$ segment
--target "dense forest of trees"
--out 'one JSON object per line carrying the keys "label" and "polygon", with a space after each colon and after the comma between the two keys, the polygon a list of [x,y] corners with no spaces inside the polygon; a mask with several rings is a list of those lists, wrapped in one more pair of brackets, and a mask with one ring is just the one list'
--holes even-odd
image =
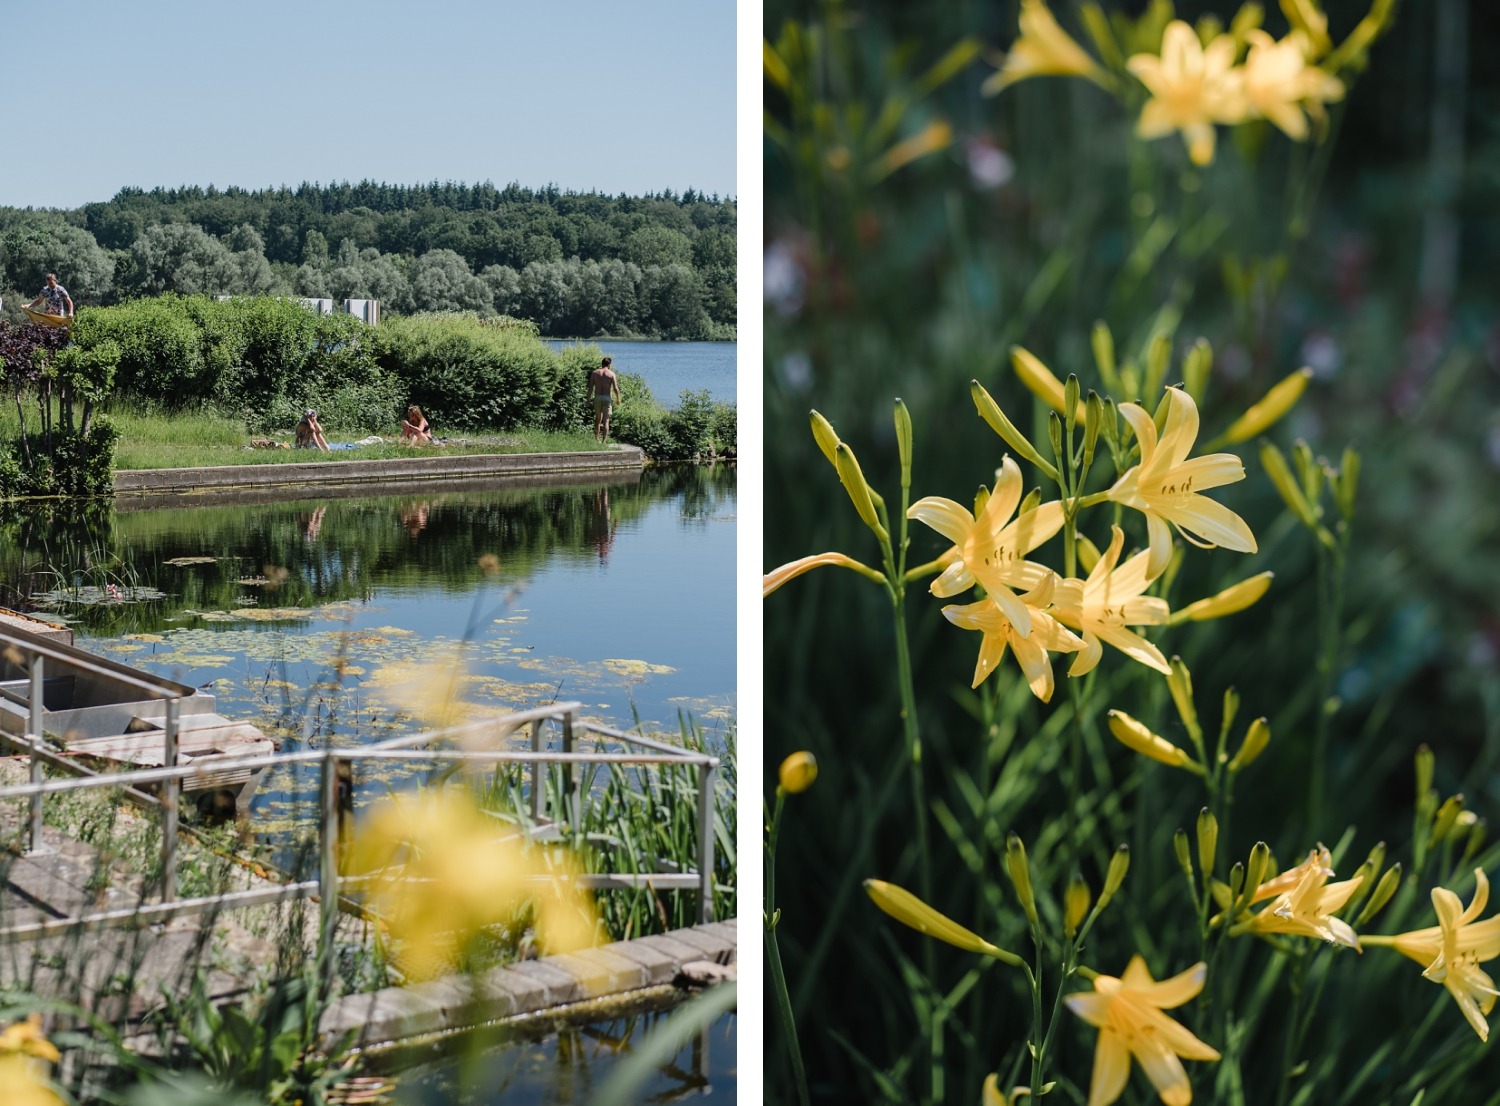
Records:
{"label": "dense forest of trees", "polygon": [[735,328],[736,203],[690,191],[635,197],[458,183],[398,186],[366,182],[251,191],[237,188],[124,189],[111,200],[68,211],[0,208],[0,290],[7,318],[40,290],[45,272],[56,271],[78,305],[102,305],[172,291],[188,294],[287,294],[335,298],[376,298],[388,312],[450,311],[508,315],[535,321],[544,335],[730,338]]}

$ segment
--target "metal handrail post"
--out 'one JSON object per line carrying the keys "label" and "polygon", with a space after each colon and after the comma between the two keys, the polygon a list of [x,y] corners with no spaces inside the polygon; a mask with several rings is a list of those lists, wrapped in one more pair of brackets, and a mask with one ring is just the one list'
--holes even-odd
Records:
{"label": "metal handrail post", "polygon": [[[543,801],[545,786],[545,765],[540,761],[534,761],[531,766],[531,815],[533,823],[540,823],[542,819]],[[541,753],[541,730],[544,720],[538,719],[531,724],[531,749],[533,753]]]}
{"label": "metal handrail post", "polygon": [[323,761],[321,784],[321,852],[319,874],[320,918],[318,960],[320,984],[324,998],[332,996],[335,965],[334,944],[339,911],[338,901],[339,811],[339,774],[340,758],[337,752],[329,750]]}
{"label": "metal handrail post", "polygon": [[[177,850],[181,780],[175,777],[163,781],[161,789],[162,823],[162,897],[165,902],[174,901],[177,895]],[[174,768],[178,766],[180,699],[172,698],[165,701],[164,738],[164,767]]]}
{"label": "metal handrail post", "polygon": [[699,860],[700,921],[705,924],[714,921],[713,885],[715,861],[715,842],[712,799],[713,791],[714,767],[712,763],[704,762],[699,765]]}
{"label": "metal handrail post", "polygon": [[[563,792],[564,796],[564,814],[568,821],[570,832],[577,834],[582,831],[582,819],[578,798],[577,765],[573,762],[568,762],[564,765],[565,781]],[[573,712],[569,711],[562,715],[562,745],[564,754],[571,754],[574,750]]]}
{"label": "metal handrail post", "polygon": [[[41,784],[42,780],[42,762],[39,752],[44,730],[44,660],[39,654],[31,653],[31,660],[28,711],[29,741],[32,745],[29,768],[29,779],[32,784]],[[32,795],[30,803],[29,852],[34,854],[46,851],[43,839],[44,797],[42,793]]]}

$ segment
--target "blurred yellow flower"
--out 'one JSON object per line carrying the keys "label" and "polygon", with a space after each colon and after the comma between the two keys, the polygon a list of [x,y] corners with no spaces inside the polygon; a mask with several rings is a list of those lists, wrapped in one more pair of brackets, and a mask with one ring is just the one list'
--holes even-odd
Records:
{"label": "blurred yellow flower", "polygon": [[471,944],[487,927],[513,922],[530,904],[538,942],[550,952],[564,952],[594,944],[597,922],[592,900],[577,884],[578,867],[567,855],[524,843],[513,829],[484,811],[466,791],[445,788],[389,798],[356,825],[345,874],[371,876],[367,889],[369,906],[386,924],[399,946],[398,958],[409,978],[425,979],[451,971],[463,961]]}
{"label": "blurred yellow flower", "polygon": [[1166,600],[1141,595],[1152,580],[1146,573],[1150,553],[1143,551],[1116,568],[1125,537],[1120,527],[1112,527],[1112,542],[1085,580],[1067,579],[1057,585],[1052,613],[1062,624],[1081,632],[1084,644],[1069,670],[1069,676],[1081,676],[1096,667],[1102,655],[1102,642],[1107,642],[1136,661],[1169,675],[1171,668],[1156,647],[1125,626],[1165,624],[1171,615]]}
{"label": "blurred yellow flower", "polygon": [[1204,548],[1222,547],[1241,552],[1257,552],[1256,539],[1240,516],[1200,492],[1244,479],[1244,463],[1234,454],[1218,453],[1187,460],[1199,432],[1198,410],[1192,398],[1181,388],[1169,388],[1165,400],[1169,407],[1160,440],[1152,416],[1135,403],[1122,403],[1119,409],[1135,433],[1141,449],[1141,462],[1124,473],[1107,494],[1109,498],[1146,515],[1149,538],[1148,578],[1155,579],[1166,567],[1171,555],[1170,523],[1189,541]]}
{"label": "blurred yellow flower", "polygon": [[812,753],[805,751],[798,751],[784,759],[779,769],[779,787],[788,794],[798,794],[808,789],[816,780],[818,773],[818,764]]}
{"label": "blurred yellow flower", "polygon": [[1127,66],[1152,94],[1137,123],[1137,134],[1144,139],[1154,139],[1181,130],[1193,163],[1206,166],[1214,159],[1216,123],[1239,123],[1245,114],[1241,72],[1234,65],[1238,45],[1232,35],[1217,35],[1205,49],[1191,25],[1176,19],[1165,27],[1160,56],[1141,53],[1128,58]]}
{"label": "blurred yellow flower", "polygon": [[1333,916],[1348,900],[1363,881],[1363,876],[1333,884],[1327,882],[1335,874],[1330,866],[1331,856],[1327,849],[1312,850],[1304,863],[1259,885],[1251,899],[1252,904],[1272,898],[1270,905],[1230,930],[1233,935],[1281,933],[1320,938],[1329,942],[1360,950],[1360,939],[1346,922]]}
{"label": "blurred yellow flower", "polygon": [[47,1077],[49,1064],[60,1060],[59,1050],[43,1035],[41,1014],[33,1013],[28,1018],[14,1023],[0,1032],[0,1101],[7,1106],[62,1106],[62,1100],[52,1089]]}
{"label": "blurred yellow flower", "polygon": [[1263,116],[1294,140],[1305,140],[1308,134],[1307,118],[1302,105],[1309,104],[1316,112],[1325,103],[1341,99],[1344,94],[1344,83],[1317,67],[1305,63],[1308,52],[1307,41],[1300,32],[1294,32],[1278,42],[1262,30],[1250,30],[1246,36],[1250,48],[1243,67],[1243,91],[1248,114]]}
{"label": "blurred yellow flower", "polygon": [[14,1023],[0,1033],[0,1054],[19,1054],[56,1062],[61,1059],[57,1048],[47,1040],[42,1031],[42,1017],[40,1013],[32,1013],[28,1018]]}
{"label": "blurred yellow flower", "polygon": [[1009,1098],[999,1090],[998,1075],[991,1074],[986,1077],[982,1089],[982,1106],[1015,1106],[1021,1097],[1030,1097],[1030,1089],[1026,1087],[1014,1087]]}
{"label": "blurred yellow flower", "polygon": [[1100,84],[1105,84],[1103,72],[1086,51],[1062,29],[1043,0],[1022,0],[1019,21],[1020,36],[1007,54],[1002,68],[985,81],[981,90],[984,95],[995,94],[1017,81],[1032,77],[1049,75],[1082,77]]}
{"label": "blurred yellow flower", "polygon": [[1155,982],[1141,955],[1133,956],[1121,978],[1099,975],[1094,980],[1094,991],[1071,994],[1064,999],[1070,1010],[1100,1030],[1087,1106],[1108,1106],[1120,1097],[1127,1081],[1132,1054],[1142,1067],[1163,1101],[1171,1106],[1186,1106],[1192,1099],[1191,1088],[1180,1058],[1209,1061],[1219,1060],[1221,1054],[1160,1011],[1184,1005],[1201,991],[1206,977],[1206,965],[1201,962],[1171,979]]}
{"label": "blurred yellow flower", "polygon": [[1025,555],[1055,535],[1065,520],[1061,502],[1045,503],[1007,522],[1020,503],[1023,483],[1018,465],[1007,456],[997,474],[995,487],[977,518],[959,503],[940,497],[924,497],[909,508],[907,517],[923,522],[956,544],[950,564],[930,585],[931,594],[945,599],[980,584],[1022,639],[1031,633],[1032,618],[1026,606],[1013,594],[1012,586],[1032,590],[1054,576],[1048,567],[1025,560]]}
{"label": "blurred yellow flower", "polygon": [[1001,606],[992,597],[968,605],[943,607],[942,612],[949,621],[963,628],[983,632],[983,637],[972,685],[975,689],[1000,665],[1008,646],[1012,648],[1034,695],[1044,702],[1050,701],[1054,688],[1054,676],[1046,652],[1072,652],[1084,648],[1084,642],[1043,609],[1050,600],[1054,588],[1053,577],[1049,576],[1039,587],[1015,600],[1027,613],[1029,633],[1023,634]]}
{"label": "blurred yellow flower", "polygon": [[1458,896],[1445,888],[1434,888],[1430,894],[1440,925],[1390,937],[1366,937],[1365,944],[1390,947],[1425,966],[1423,977],[1444,985],[1457,1003],[1464,1016],[1483,1041],[1488,1037],[1487,1015],[1493,1010],[1498,994],[1494,980],[1477,965],[1500,956],[1500,914],[1476,923],[1488,900],[1488,881],[1483,869],[1475,869],[1476,889],[1468,909],[1463,909]]}

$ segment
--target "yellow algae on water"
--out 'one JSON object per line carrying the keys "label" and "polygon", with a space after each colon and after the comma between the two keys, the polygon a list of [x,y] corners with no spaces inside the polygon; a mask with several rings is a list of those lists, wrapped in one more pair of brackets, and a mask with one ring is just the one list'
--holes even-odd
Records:
{"label": "yellow algae on water", "polygon": [[163,564],[174,566],[185,566],[216,563],[219,558],[212,556],[183,556],[164,561]]}
{"label": "yellow algae on water", "polygon": [[117,644],[112,647],[112,651],[118,653],[131,653],[143,650],[146,646],[139,644]]}
{"label": "yellow algae on water", "polygon": [[604,659],[601,663],[607,668],[619,675],[629,678],[643,678],[649,675],[669,674],[677,671],[673,667],[653,664],[642,660],[622,659]]}
{"label": "yellow algae on water", "polygon": [[142,633],[138,634],[128,634],[124,635],[125,640],[130,641],[154,644],[163,642],[165,640],[163,636],[149,633]]}

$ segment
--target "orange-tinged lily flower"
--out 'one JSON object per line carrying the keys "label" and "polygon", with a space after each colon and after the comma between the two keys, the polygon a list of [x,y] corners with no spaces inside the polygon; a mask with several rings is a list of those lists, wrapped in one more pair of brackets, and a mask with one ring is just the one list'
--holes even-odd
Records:
{"label": "orange-tinged lily flower", "polygon": [[1149,552],[1141,552],[1116,568],[1125,537],[1120,527],[1112,527],[1112,542],[1085,580],[1067,579],[1057,585],[1052,613],[1063,624],[1081,632],[1084,644],[1069,670],[1069,676],[1081,676],[1096,667],[1102,655],[1102,642],[1107,642],[1131,658],[1167,675],[1172,671],[1159,649],[1125,626],[1165,624],[1171,616],[1166,600],[1141,595],[1152,580],[1147,574]]}
{"label": "orange-tinged lily flower", "polygon": [[1023,481],[1018,465],[1007,456],[996,476],[996,486],[977,518],[963,505],[941,497],[925,497],[909,507],[907,517],[921,521],[955,543],[948,566],[930,585],[931,594],[945,599],[980,584],[1022,639],[1031,633],[1032,619],[1027,607],[1015,596],[1012,587],[1032,590],[1055,575],[1045,566],[1025,560],[1025,555],[1055,535],[1064,525],[1064,511],[1061,502],[1045,503],[1010,520],[1021,499]]}
{"label": "orange-tinged lily flower", "polygon": [[1007,55],[1002,68],[985,81],[981,90],[984,95],[994,95],[1016,81],[1032,77],[1052,75],[1082,77],[1104,85],[1103,73],[1086,51],[1062,29],[1043,0],[1022,0],[1019,18],[1020,35]]}
{"label": "orange-tinged lily flower", "polygon": [[1185,539],[1203,548],[1221,547],[1249,554],[1257,551],[1256,539],[1243,520],[1235,513],[1200,492],[1244,479],[1244,463],[1234,454],[1222,453],[1187,459],[1200,429],[1197,407],[1188,392],[1174,387],[1167,392],[1168,413],[1160,439],[1151,415],[1135,403],[1122,403],[1119,409],[1134,431],[1141,450],[1141,462],[1124,473],[1107,494],[1109,499],[1143,512],[1147,521],[1150,553],[1146,573],[1152,580],[1166,568],[1171,554],[1170,522]]}
{"label": "orange-tinged lily flower", "polygon": [[1137,54],[1128,59],[1127,66],[1153,94],[1138,119],[1137,132],[1142,139],[1156,139],[1177,130],[1181,131],[1193,163],[1206,166],[1213,160],[1215,145],[1215,123],[1237,123],[1245,117],[1241,74],[1234,66],[1238,46],[1232,35],[1220,35],[1203,47],[1194,28],[1180,20],[1174,20],[1165,27],[1160,56]]}
{"label": "orange-tinged lily flower", "polygon": [[767,597],[789,581],[817,567],[831,566],[848,568],[878,582],[884,579],[878,572],[843,554],[836,552],[827,552],[801,558],[783,565],[763,576],[763,598]]}
{"label": "orange-tinged lily flower", "polygon": [[1063,999],[1073,1012],[1100,1030],[1087,1106],[1107,1106],[1119,1099],[1128,1078],[1131,1056],[1135,1057],[1167,1106],[1187,1106],[1192,1100],[1191,1087],[1180,1059],[1219,1060],[1221,1054],[1161,1011],[1183,1005],[1201,992],[1206,976],[1206,965],[1202,962],[1167,980],[1155,982],[1141,955],[1133,956],[1122,977],[1096,976],[1093,993],[1079,992]]}
{"label": "orange-tinged lily flower", "polygon": [[1302,106],[1305,102],[1319,109],[1323,103],[1342,99],[1345,87],[1341,81],[1306,61],[1308,50],[1306,39],[1297,31],[1278,41],[1259,29],[1246,32],[1250,48],[1243,69],[1243,90],[1248,113],[1263,116],[1294,140],[1305,140],[1308,134],[1307,118]]}
{"label": "orange-tinged lily flower", "polygon": [[1050,701],[1054,688],[1054,677],[1046,651],[1069,652],[1084,649],[1084,642],[1066,629],[1050,614],[1043,610],[1051,599],[1055,577],[1049,576],[1038,588],[1016,599],[1016,603],[1027,611],[1029,632],[1023,635],[1004,609],[993,598],[966,605],[944,607],[942,613],[954,624],[966,629],[980,631],[984,634],[972,686],[976,688],[999,666],[1008,647],[1012,648],[1034,695],[1044,702]]}
{"label": "orange-tinged lily flower", "polygon": [[1488,900],[1488,880],[1482,869],[1475,869],[1476,889],[1468,909],[1464,909],[1457,895],[1446,888],[1434,888],[1430,894],[1440,925],[1389,937],[1366,937],[1365,944],[1390,947],[1427,967],[1422,976],[1446,987],[1481,1040],[1488,1040],[1487,1016],[1493,1010],[1498,994],[1494,980],[1478,966],[1482,962],[1500,957],[1500,914],[1476,923]]}
{"label": "orange-tinged lily flower", "polygon": [[1252,897],[1251,903],[1272,899],[1272,904],[1230,930],[1232,935],[1282,933],[1320,938],[1329,942],[1360,950],[1360,939],[1346,922],[1333,916],[1348,900],[1363,881],[1363,876],[1332,884],[1327,883],[1334,874],[1328,849],[1312,850],[1304,863],[1260,885]]}

